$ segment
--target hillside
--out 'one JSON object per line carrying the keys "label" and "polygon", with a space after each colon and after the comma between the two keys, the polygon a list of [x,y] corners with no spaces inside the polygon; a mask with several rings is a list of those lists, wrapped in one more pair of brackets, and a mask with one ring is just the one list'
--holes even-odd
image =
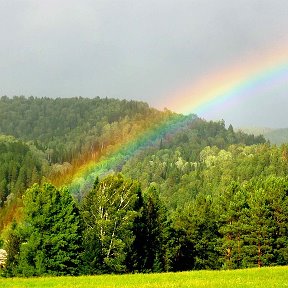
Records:
{"label": "hillside", "polygon": [[76,275],[84,274],[154,272],[210,269],[259,267],[273,265],[287,265],[288,198],[287,192],[288,146],[271,146],[263,137],[235,131],[231,125],[226,129],[224,121],[215,122],[202,120],[195,115],[180,115],[167,110],[158,111],[141,102],[97,98],[45,99],[17,97],[10,99],[2,97],[0,107],[5,113],[5,123],[0,122],[1,134],[0,156],[3,162],[1,173],[1,201],[0,216],[4,247],[8,252],[6,276]]}
{"label": "hillside", "polygon": [[[0,125],[1,145],[0,158],[2,162],[0,170],[0,228],[11,220],[14,212],[21,203],[21,196],[28,187],[35,182],[41,183],[45,178],[58,184],[64,184],[68,171],[73,175],[81,165],[91,160],[96,161],[114,145],[129,138],[155,123],[161,122],[171,114],[170,112],[161,112],[149,107],[146,103],[141,102],[111,99],[102,99],[98,97],[94,99],[73,98],[65,99],[34,98],[16,97],[10,98],[3,96],[0,100]],[[30,160],[27,155],[32,155]]]}
{"label": "hillside", "polygon": [[108,145],[114,143],[107,143],[113,139],[106,139],[113,129],[120,129],[123,127],[116,127],[116,123],[119,125],[131,125],[135,122],[143,121],[148,119],[160,121],[163,113],[149,107],[148,104],[142,102],[111,99],[106,98],[102,99],[98,97],[93,99],[75,98],[57,99],[26,97],[15,97],[11,99],[4,96],[0,100],[0,134],[11,135],[23,141],[30,141],[35,145],[37,149],[42,150],[46,155],[47,160],[52,163],[71,162],[74,157],[79,154],[84,153],[88,150]]}
{"label": "hillside", "polygon": [[[225,147],[229,144],[241,143],[246,144],[263,143],[263,139],[239,133],[234,133],[233,128],[229,131],[224,128],[224,123],[207,122],[194,116],[190,118],[174,114],[169,111],[162,112],[149,107],[147,103],[113,99],[102,99],[98,97],[93,99],[76,98],[64,99],[35,98],[15,97],[11,99],[4,96],[0,100],[0,134],[13,136],[15,140],[29,146],[35,153],[46,169],[35,168],[40,179],[44,176],[59,183],[63,180],[63,174],[69,171],[73,174],[75,169],[91,160],[96,161],[114,146],[131,141],[145,131],[156,128],[159,123],[167,123],[176,128],[169,129],[167,126],[162,132],[158,131],[156,136],[161,135],[161,148],[175,149],[177,145],[182,145],[184,150],[192,148],[194,156],[190,155],[191,160],[195,160],[201,149],[208,145],[215,145],[221,148]],[[18,177],[19,169],[13,168],[16,174],[13,179]],[[32,183],[27,178],[24,189]],[[9,194],[10,189],[6,188],[5,194]],[[195,143],[194,147],[188,147],[191,143]],[[175,118],[170,124],[167,120]],[[184,122],[179,126],[174,124]]]}

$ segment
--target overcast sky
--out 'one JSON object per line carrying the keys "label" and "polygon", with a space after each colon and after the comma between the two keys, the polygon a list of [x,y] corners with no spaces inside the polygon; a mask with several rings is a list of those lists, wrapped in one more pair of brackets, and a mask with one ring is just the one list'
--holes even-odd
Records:
{"label": "overcast sky", "polygon": [[[166,95],[184,86],[191,85],[204,75],[227,66],[242,59],[248,58],[272,47],[287,45],[288,13],[288,0],[282,0],[103,0],[0,0],[0,95],[19,95],[43,97],[92,97],[96,96],[132,99],[145,101],[158,108],[166,107],[173,110]],[[257,93],[234,104],[213,106],[201,116],[212,119],[222,119],[236,126],[288,127],[288,92],[287,77],[272,89],[261,94]]]}

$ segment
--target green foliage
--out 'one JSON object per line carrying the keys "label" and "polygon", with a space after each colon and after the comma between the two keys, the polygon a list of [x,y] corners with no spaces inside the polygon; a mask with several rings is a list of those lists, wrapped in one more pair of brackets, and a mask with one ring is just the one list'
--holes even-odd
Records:
{"label": "green foliage", "polygon": [[89,267],[88,273],[110,272],[114,272],[118,273],[127,271],[126,262],[127,255],[135,239],[133,232],[133,224],[138,215],[140,207],[136,209],[136,204],[139,199],[139,184],[135,181],[123,178],[120,174],[108,176],[98,183],[96,182],[93,189],[87,195],[83,200],[81,209],[85,225],[84,240],[85,253],[84,258]]}
{"label": "green foliage", "polygon": [[[101,156],[109,154],[113,147],[124,141],[128,141],[145,128],[162,121],[170,112],[161,112],[151,108],[145,103],[141,102],[111,99],[101,99],[97,97],[93,99],[75,98],[61,99],[13,97],[12,99],[4,96],[0,100],[0,214],[0,230],[15,218],[21,218],[19,207],[23,206],[21,198],[25,190],[34,183],[40,183],[46,179],[58,186],[69,183],[69,182],[80,166],[91,160],[95,161],[99,160]],[[122,161],[116,169],[121,169]],[[15,136],[6,136],[1,134],[11,135]]]}
{"label": "green foliage", "polygon": [[184,270],[190,270],[194,269],[198,270],[205,269],[219,269],[219,255],[216,246],[219,236],[217,223],[215,220],[217,214],[213,211],[212,206],[211,197],[206,197],[202,195],[198,195],[194,201],[188,205],[182,210],[176,213],[174,222],[175,228],[181,236],[181,241],[179,241],[178,262],[175,268],[176,270],[178,265]]}
{"label": "green foliage", "polygon": [[287,262],[287,250],[284,243],[287,243],[287,216],[288,218],[287,203],[288,199],[287,192],[288,178],[270,176],[264,179],[260,177],[253,178],[252,180],[241,185],[237,184],[231,186],[221,195],[217,199],[219,206],[217,205],[220,223],[219,230],[222,237],[219,239],[220,247],[220,251],[222,251],[224,267],[229,268],[238,268],[258,266],[258,267],[270,265],[285,265]]}
{"label": "green foliage", "polygon": [[0,206],[2,208],[9,194],[11,199],[11,197],[16,197],[21,192],[28,188],[32,183],[41,181],[42,172],[45,170],[46,165],[45,161],[37,156],[34,152],[31,147],[24,143],[15,139],[16,138],[0,135],[0,164],[1,162],[0,171]]}
{"label": "green foliage", "polygon": [[19,256],[21,242],[23,241],[22,236],[15,221],[13,221],[9,230],[8,238],[6,240],[4,247],[7,253],[7,256],[5,268],[5,276],[12,276],[16,275]]}
{"label": "green foliage", "polygon": [[85,251],[84,256],[86,269],[85,273],[104,273],[111,272],[115,273],[132,272],[159,272],[171,269],[168,263],[167,246],[167,242],[169,238],[169,226],[167,218],[167,213],[159,198],[158,192],[153,186],[145,192],[143,198],[138,182],[125,178],[120,174],[108,176],[100,181],[96,180],[94,187],[86,196],[82,202],[81,210],[85,225],[84,238],[84,243]]}
{"label": "green foliage", "polygon": [[[141,102],[111,99],[106,98],[102,99],[98,97],[93,99],[81,98],[49,99],[51,98],[17,97],[10,99],[3,96],[0,100],[0,133],[8,135],[12,135],[25,141],[32,141],[38,149],[43,151],[46,155],[47,160],[53,163],[71,162],[78,154],[92,151],[96,148],[111,145],[111,138],[107,137],[114,129],[119,130],[119,123],[122,121],[138,120],[145,117],[149,114],[152,119],[154,115],[161,114],[154,109],[149,108],[148,104]],[[128,123],[131,129],[131,123]]]}
{"label": "green foliage", "polygon": [[42,181],[42,176],[49,170],[48,163],[45,159],[44,153],[42,153],[36,149],[33,145],[25,143],[10,136],[0,135],[0,214],[0,230],[11,222],[13,218],[20,218],[16,207],[22,206],[22,194],[28,187],[34,183],[38,183]]}
{"label": "green foliage", "polygon": [[242,222],[244,215],[245,215],[243,211],[248,208],[247,201],[247,195],[246,190],[240,188],[238,183],[233,182],[218,196],[216,202],[215,207],[218,211],[219,227],[219,232],[221,236],[218,242],[219,250],[222,251],[222,261],[225,268],[230,269],[235,268],[239,268],[243,267],[243,236],[243,232],[245,228]]}
{"label": "green foliage", "polygon": [[81,227],[79,211],[74,201],[66,188],[57,189],[50,184],[45,184],[41,188],[37,183],[25,192],[24,199],[24,218],[22,223],[9,234],[10,241],[8,241],[8,257],[12,257],[7,264],[16,275],[30,276],[47,274],[52,275],[75,275],[79,273],[78,266],[82,263],[80,262],[81,248]]}
{"label": "green foliage", "polygon": [[167,254],[166,256],[166,243],[169,238],[170,234],[168,229],[169,227],[169,223],[167,217],[167,212],[161,201],[159,197],[159,192],[155,187],[151,186],[147,190],[144,195],[144,199],[145,203],[143,211],[144,221],[144,228],[142,236],[145,240],[140,256],[144,261],[142,271],[149,272],[158,272],[170,270],[169,263],[169,259]]}
{"label": "green foliage", "polygon": [[[90,191],[73,189],[57,188],[50,184],[39,185],[44,175],[60,185],[62,178],[73,176],[76,168],[91,160],[98,161],[103,156],[109,156],[111,151],[126,141],[137,148],[139,144],[129,141],[143,131],[170,117],[172,113],[168,111],[160,112],[140,102],[110,99],[85,99],[81,98],[59,99],[15,97],[11,99],[3,96],[0,101],[0,132],[16,136],[0,136],[0,225],[7,225],[15,216],[18,222],[12,222],[8,235],[4,240],[4,247],[8,252],[6,276],[18,275],[25,276],[141,272],[180,271],[194,269],[231,269],[249,267],[288,264],[288,178],[288,145],[277,147],[265,142],[264,137],[235,132],[231,124],[226,130],[224,121],[215,122],[199,119],[194,115],[174,115],[166,130],[159,131],[159,135],[146,134],[140,139],[146,142],[138,153],[129,148],[122,148],[116,167],[106,167],[110,175],[96,180]],[[79,212],[71,193],[77,195],[81,208]],[[28,189],[21,202],[23,190],[35,183],[39,183]],[[24,206],[23,218],[19,217],[20,206]],[[113,174],[111,170],[122,171],[123,174]]]}
{"label": "green foliage", "polygon": [[[195,132],[194,128],[186,131],[191,133],[191,140],[185,144],[178,143],[179,145],[169,148],[150,150],[145,151],[128,161],[124,166],[122,172],[127,176],[138,179],[143,187],[146,188],[151,184],[155,183],[159,188],[161,196],[169,210],[184,206],[188,202],[194,199],[198,193],[208,194],[212,191],[218,191],[227,186],[231,181],[236,180],[240,177],[242,181],[251,179],[255,175],[263,174],[267,176],[271,174],[284,175],[288,163],[281,160],[281,151],[275,147],[271,147],[267,144],[262,144],[250,146],[238,145],[233,144],[224,149],[214,146],[203,146],[197,142],[197,138],[192,138]],[[203,141],[203,145],[208,144]]]}

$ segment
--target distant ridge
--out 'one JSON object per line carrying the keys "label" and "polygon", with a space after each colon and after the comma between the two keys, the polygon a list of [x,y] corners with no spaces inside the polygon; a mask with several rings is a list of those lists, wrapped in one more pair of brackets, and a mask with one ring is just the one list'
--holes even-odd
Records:
{"label": "distant ridge", "polygon": [[239,128],[236,130],[240,130],[248,134],[252,134],[256,136],[262,135],[264,136],[266,140],[270,141],[271,144],[279,145],[283,144],[288,143],[288,128],[282,128],[274,129],[266,127],[245,127],[243,128]]}
{"label": "distant ridge", "polygon": [[270,143],[274,144],[279,145],[286,143],[288,143],[288,128],[282,128],[280,129],[276,129],[266,133],[266,134],[263,135],[266,139],[270,141]]}
{"label": "distant ridge", "polygon": [[252,134],[256,136],[260,135],[264,135],[274,130],[274,129],[266,127],[242,127],[235,130],[240,130],[248,134]]}

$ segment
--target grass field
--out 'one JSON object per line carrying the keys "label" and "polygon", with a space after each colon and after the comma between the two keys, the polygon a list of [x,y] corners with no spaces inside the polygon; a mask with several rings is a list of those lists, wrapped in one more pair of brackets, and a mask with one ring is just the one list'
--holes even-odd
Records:
{"label": "grass field", "polygon": [[270,287],[288,287],[288,267],[275,267],[271,268],[251,269],[227,271],[199,271],[175,273],[149,274],[119,275],[86,276],[74,277],[52,277],[30,278],[14,278],[6,279],[0,278],[0,288],[22,288],[31,287],[40,288],[45,287],[70,288],[77,288],[81,287],[86,288],[95,287],[108,288],[125,287],[150,288],[155,287],[159,288],[182,287],[200,287],[205,288],[234,287],[261,287],[265,288]]}

